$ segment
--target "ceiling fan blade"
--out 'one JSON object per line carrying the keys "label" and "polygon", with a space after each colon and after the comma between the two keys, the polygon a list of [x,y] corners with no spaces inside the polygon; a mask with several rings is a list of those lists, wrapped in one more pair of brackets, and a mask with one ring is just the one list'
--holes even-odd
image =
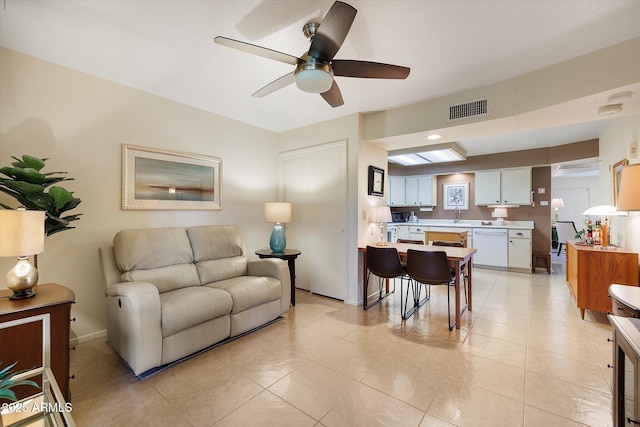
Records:
{"label": "ceiling fan blade", "polygon": [[285,87],[295,82],[295,76],[294,71],[290,73],[285,75],[268,84],[253,94],[251,96],[258,97],[262,97]]}
{"label": "ceiling fan blade", "polygon": [[267,48],[236,40],[221,36],[218,36],[213,39],[215,43],[236,49],[241,51],[273,60],[286,63],[292,65],[296,65],[302,61],[300,58],[284,53]]}
{"label": "ceiling fan blade", "polygon": [[340,48],[344,41],[356,15],[357,10],[348,4],[338,1],[336,1],[329,10],[320,25],[314,37],[308,52],[311,57],[328,62],[333,58]]}
{"label": "ceiling fan blade", "polygon": [[334,79],[331,88],[327,92],[321,93],[321,95],[329,105],[330,105],[334,108],[343,105],[344,103],[341,92],[337,84]]}
{"label": "ceiling fan blade", "polygon": [[374,62],[353,60],[333,60],[332,65],[333,71],[335,76],[366,78],[399,79],[404,79],[410,74],[410,68],[401,66]]}

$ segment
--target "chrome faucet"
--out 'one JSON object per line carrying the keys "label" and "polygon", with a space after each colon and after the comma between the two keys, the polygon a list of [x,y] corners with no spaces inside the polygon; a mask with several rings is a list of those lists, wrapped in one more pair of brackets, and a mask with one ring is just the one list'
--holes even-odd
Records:
{"label": "chrome faucet", "polygon": [[453,218],[454,223],[456,223],[460,221],[460,208],[458,207],[457,206],[454,210],[454,220]]}

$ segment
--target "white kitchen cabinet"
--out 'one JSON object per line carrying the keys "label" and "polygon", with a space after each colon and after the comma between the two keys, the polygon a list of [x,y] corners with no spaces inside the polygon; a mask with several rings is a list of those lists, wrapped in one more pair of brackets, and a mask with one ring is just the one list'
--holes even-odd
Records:
{"label": "white kitchen cabinet", "polygon": [[437,176],[431,175],[423,175],[418,177],[418,200],[420,206],[437,206]]}
{"label": "white kitchen cabinet", "polygon": [[531,272],[532,250],[531,230],[527,230],[509,229],[508,250],[508,266],[509,270],[513,270],[527,272]]}
{"label": "white kitchen cabinet", "polygon": [[487,171],[479,171],[475,173],[475,204],[480,206],[485,205],[503,204],[520,205],[531,205],[531,168],[517,168],[511,169]]}
{"label": "white kitchen cabinet", "polygon": [[425,243],[425,231],[429,228],[425,226],[409,226],[409,239],[422,241],[422,243]]}
{"label": "white kitchen cabinet", "polygon": [[418,185],[418,176],[405,176],[405,206],[419,206],[418,193],[419,192]]}
{"label": "white kitchen cabinet", "polygon": [[531,168],[520,168],[518,169],[510,169],[501,171],[501,195],[503,204],[530,205],[531,203],[531,183],[532,177],[531,172]]}
{"label": "white kitchen cabinet", "polygon": [[405,206],[405,176],[389,176],[389,193],[388,202],[389,206]]}
{"label": "white kitchen cabinet", "polygon": [[501,175],[500,171],[479,171],[475,173],[475,204],[479,205],[500,204],[501,194],[500,195],[501,185]]}
{"label": "white kitchen cabinet", "polygon": [[388,197],[389,206],[436,206],[437,194],[437,177],[432,175],[419,175],[414,176],[389,176],[389,199]]}
{"label": "white kitchen cabinet", "polygon": [[396,225],[397,234],[397,238],[400,239],[410,239],[410,232],[409,230],[410,226],[406,225]]}

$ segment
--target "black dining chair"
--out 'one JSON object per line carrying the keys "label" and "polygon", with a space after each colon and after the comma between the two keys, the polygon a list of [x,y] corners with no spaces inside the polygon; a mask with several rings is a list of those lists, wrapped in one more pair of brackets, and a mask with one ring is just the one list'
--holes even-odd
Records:
{"label": "black dining chair", "polygon": [[[432,246],[437,246],[458,247],[463,248],[465,243],[458,241],[444,241],[438,240],[432,242]],[[464,283],[463,284],[465,296],[465,304],[468,304],[467,291],[468,275],[466,271],[466,266],[464,263],[460,268],[460,273],[462,274]],[[450,269],[452,276],[456,273],[456,267],[450,267]]]}
{"label": "black dining chair", "polygon": [[[389,292],[383,295],[383,288],[387,279],[400,278],[402,290],[402,281],[405,275],[405,270],[400,261],[400,257],[397,250],[391,247],[381,247],[367,246],[366,251],[367,275],[366,279],[367,283],[365,294],[363,297],[365,310],[379,303],[384,297],[388,296]],[[378,279],[378,300],[371,304],[368,304],[368,296],[369,282],[371,274],[375,275]],[[394,288],[390,293],[395,292],[395,281]]]}
{"label": "black dining chair", "polygon": [[[407,289],[407,295],[405,301],[405,310],[408,297],[409,288],[412,288],[414,293],[414,307],[403,312],[403,318],[410,316],[422,303],[430,298],[430,286],[435,285],[447,285],[447,290],[448,322],[449,330],[453,329],[455,325],[451,323],[450,296],[450,289],[456,274],[451,273],[446,252],[442,251],[422,251],[410,249],[407,252],[407,266],[406,270],[411,282]],[[428,288],[426,291],[427,295],[424,300],[420,300],[421,288],[423,284]]]}

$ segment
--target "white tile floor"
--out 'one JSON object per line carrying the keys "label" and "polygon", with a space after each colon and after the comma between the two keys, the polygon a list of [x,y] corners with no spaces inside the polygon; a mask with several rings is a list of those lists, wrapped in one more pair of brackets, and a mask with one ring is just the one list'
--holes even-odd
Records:
{"label": "white tile floor", "polygon": [[[72,393],[73,415],[79,426],[306,426],[545,426],[612,426],[611,370],[606,365],[611,362],[610,326],[604,314],[587,311],[582,321],[564,282],[563,264],[554,264],[554,274],[526,274],[474,269],[474,311],[463,314],[462,329],[449,332],[446,323],[446,289],[434,286],[432,300],[406,321],[401,320],[395,295],[368,310],[297,291],[297,304],[284,319],[242,338],[216,348],[144,380],[136,379],[103,339],[82,343],[72,355]],[[565,261],[554,257],[556,263]]]}

